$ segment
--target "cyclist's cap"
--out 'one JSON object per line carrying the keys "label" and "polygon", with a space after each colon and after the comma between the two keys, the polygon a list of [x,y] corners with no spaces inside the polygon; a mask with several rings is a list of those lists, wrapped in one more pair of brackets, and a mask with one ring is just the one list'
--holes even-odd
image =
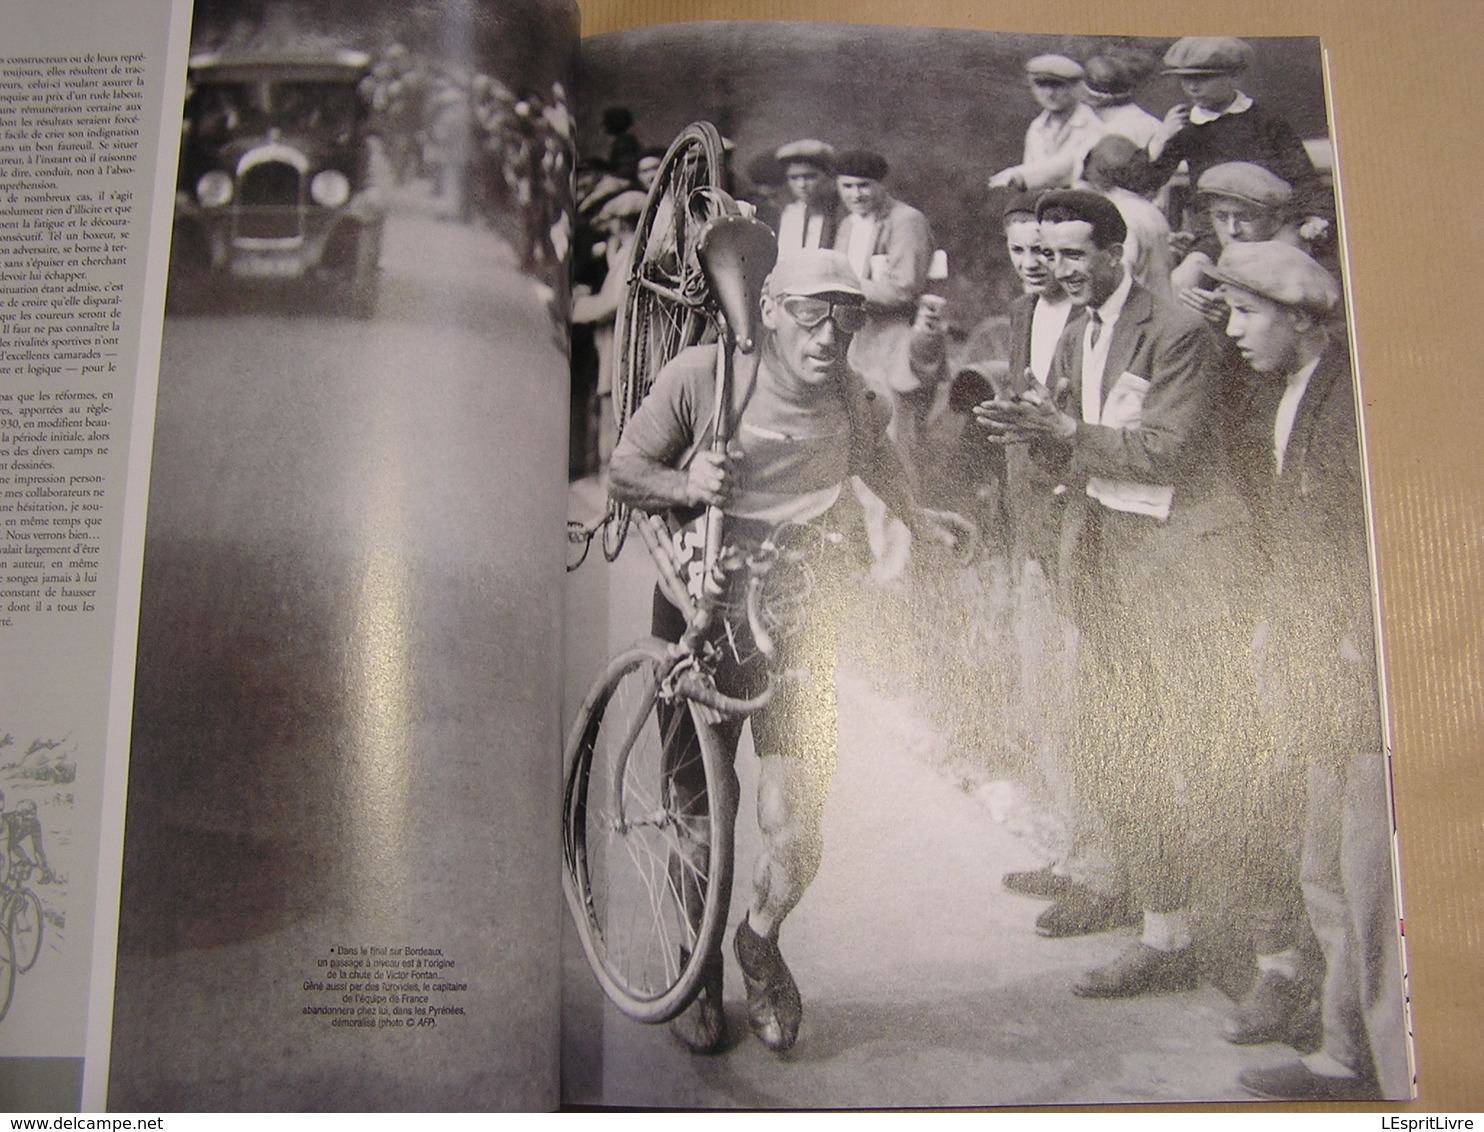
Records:
{"label": "cyclist's cap", "polygon": [[790,295],[813,296],[828,294],[841,294],[864,298],[857,276],[843,253],[828,249],[813,248],[796,250],[780,256],[769,277],[767,287],[768,293],[775,296]]}

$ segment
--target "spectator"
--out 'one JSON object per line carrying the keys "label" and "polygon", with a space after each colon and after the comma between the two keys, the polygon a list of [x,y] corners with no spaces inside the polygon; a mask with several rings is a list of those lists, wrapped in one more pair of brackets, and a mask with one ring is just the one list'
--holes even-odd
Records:
{"label": "spectator", "polygon": [[782,167],[791,201],[781,212],[777,229],[780,249],[832,247],[841,209],[841,200],[835,184],[834,148],[826,143],[811,139],[803,139],[782,145],[774,155]]}
{"label": "spectator", "polygon": [[1250,64],[1253,48],[1243,40],[1227,37],[1188,37],[1178,40],[1164,56],[1165,73],[1177,76],[1188,101],[1171,107],[1149,148],[1159,182],[1167,181],[1183,162],[1187,167],[1190,184],[1196,184],[1209,167],[1226,162],[1251,162],[1269,170],[1293,187],[1295,208],[1303,219],[1299,229],[1306,239],[1319,240],[1328,233],[1333,207],[1302,142],[1287,121],[1268,112],[1237,86],[1238,77]]}
{"label": "spectator", "polygon": [[1026,65],[1026,75],[1034,96],[1042,110],[1027,129],[1022,163],[1002,170],[990,178],[989,188],[1009,188],[1019,192],[1071,186],[1084,155],[1106,130],[1096,113],[1082,102],[1083,67],[1073,60],[1062,55],[1046,54],[1034,57]]}

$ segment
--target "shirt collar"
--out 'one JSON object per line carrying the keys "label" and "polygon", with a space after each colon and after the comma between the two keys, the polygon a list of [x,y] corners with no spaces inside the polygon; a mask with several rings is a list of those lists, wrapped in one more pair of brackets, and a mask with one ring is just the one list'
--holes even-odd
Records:
{"label": "shirt collar", "polygon": [[1244,113],[1254,105],[1253,99],[1244,92],[1238,91],[1232,102],[1223,110],[1213,112],[1199,106],[1192,106],[1189,113],[1189,122],[1194,125],[1202,125],[1216,120],[1223,116]]}
{"label": "shirt collar", "polygon": [[1105,328],[1110,328],[1117,320],[1130,294],[1133,282],[1131,275],[1125,267],[1122,280],[1105,302],[1096,308],[1089,307],[1089,313],[1095,312]]}

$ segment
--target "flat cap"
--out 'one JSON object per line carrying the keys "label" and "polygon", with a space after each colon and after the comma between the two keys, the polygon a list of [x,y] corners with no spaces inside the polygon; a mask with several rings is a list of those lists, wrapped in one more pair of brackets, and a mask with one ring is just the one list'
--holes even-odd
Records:
{"label": "flat cap", "polygon": [[1084,190],[1053,190],[1042,194],[1037,203],[1036,214],[1038,221],[1054,223],[1075,219],[1092,225],[1094,242],[1101,248],[1117,243],[1122,244],[1127,239],[1127,224],[1117,206],[1104,195]]}
{"label": "flat cap", "polygon": [[1288,204],[1293,195],[1292,186],[1267,168],[1251,162],[1229,162],[1212,166],[1202,173],[1197,182],[1197,193],[1227,197],[1265,208],[1276,208]]}
{"label": "flat cap", "polygon": [[1271,300],[1281,305],[1300,309],[1323,317],[1333,312],[1340,299],[1339,285],[1328,271],[1304,252],[1284,242],[1230,243],[1223,251],[1216,266],[1206,268],[1205,273],[1219,282]]}
{"label": "flat cap", "polygon": [[617,194],[605,203],[596,216],[598,223],[618,218],[635,217],[639,215],[645,204],[646,194],[638,190],[627,190]]}
{"label": "flat cap", "polygon": [[1032,78],[1050,79],[1067,83],[1081,81],[1084,76],[1084,68],[1072,58],[1058,54],[1043,54],[1031,58],[1025,65],[1026,74]]}
{"label": "flat cap", "polygon": [[775,153],[776,160],[785,164],[793,162],[806,162],[827,170],[834,169],[835,147],[817,139],[807,138],[786,143],[778,148]]}
{"label": "flat cap", "polygon": [[1250,63],[1253,54],[1251,46],[1243,40],[1233,37],[1185,37],[1176,41],[1166,53],[1163,60],[1165,73],[1174,75],[1229,74],[1245,70]]}
{"label": "flat cap", "polygon": [[880,154],[870,150],[849,150],[838,155],[835,165],[837,175],[842,176],[881,180],[887,175],[889,168],[886,158]]}
{"label": "flat cap", "polygon": [[831,249],[813,248],[793,250],[779,257],[768,279],[767,290],[772,295],[805,295],[840,294],[864,297],[857,276],[844,254]]}

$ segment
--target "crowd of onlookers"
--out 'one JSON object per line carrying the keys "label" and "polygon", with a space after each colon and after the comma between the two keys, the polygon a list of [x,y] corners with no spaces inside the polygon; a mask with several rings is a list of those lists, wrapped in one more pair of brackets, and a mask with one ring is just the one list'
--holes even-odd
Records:
{"label": "crowd of onlookers", "polygon": [[[828,247],[847,259],[867,304],[848,361],[890,413],[889,435],[919,499],[968,514],[1017,580],[1039,578],[1056,613],[1040,631],[1075,644],[1067,683],[1033,701],[1068,716],[1066,750],[1044,752],[1067,837],[1045,869],[1005,876],[1006,887],[1047,902],[1034,927],[1050,939],[1134,926],[1138,932],[1112,962],[1085,972],[1071,989],[1093,999],[1190,990],[1218,955],[1239,956],[1249,974],[1221,1031],[1234,1044],[1289,1042],[1303,1058],[1275,1069],[1243,1071],[1241,1083],[1258,1096],[1331,1100],[1405,1096],[1408,1088],[1355,399],[1335,252],[1334,196],[1285,117],[1241,88],[1254,48],[1234,37],[1185,37],[1166,52],[1162,69],[1184,97],[1161,119],[1137,103],[1152,69],[1122,56],[1037,55],[1024,66],[1039,112],[1026,130],[1023,160],[988,177],[987,190],[1023,294],[1006,311],[948,312],[930,218],[893,195],[887,157],[801,137],[749,165],[744,195],[778,234],[780,250]],[[627,110],[604,115],[611,152],[579,166],[574,317],[574,476],[594,471],[612,449],[610,342],[646,186],[662,156],[635,141]],[[861,488],[878,581],[900,574],[909,551],[906,530]],[[950,315],[973,329],[962,342],[948,334]]]}
{"label": "crowd of onlookers", "polygon": [[518,227],[506,233],[515,247],[521,268],[557,289],[571,246],[571,223],[568,211],[575,129],[562,82],[556,80],[545,92],[516,91],[494,76],[462,66],[426,64],[397,43],[379,54],[363,83],[361,95],[371,110],[367,130],[381,137],[396,183],[427,179],[444,214],[465,223],[478,219],[502,229],[514,219]]}

